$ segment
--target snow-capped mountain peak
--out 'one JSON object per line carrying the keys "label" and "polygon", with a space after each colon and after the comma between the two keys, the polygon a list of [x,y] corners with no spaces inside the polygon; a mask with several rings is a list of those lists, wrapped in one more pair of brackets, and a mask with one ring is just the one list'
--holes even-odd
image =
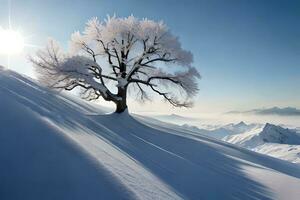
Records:
{"label": "snow-capped mountain peak", "polygon": [[243,121],[242,121],[240,122],[234,126],[238,127],[243,127],[248,125]]}
{"label": "snow-capped mountain peak", "polygon": [[267,123],[260,134],[261,137],[264,142],[274,143],[287,144],[300,144],[300,136],[294,131],[287,128],[283,128],[279,126],[274,125],[269,123]]}

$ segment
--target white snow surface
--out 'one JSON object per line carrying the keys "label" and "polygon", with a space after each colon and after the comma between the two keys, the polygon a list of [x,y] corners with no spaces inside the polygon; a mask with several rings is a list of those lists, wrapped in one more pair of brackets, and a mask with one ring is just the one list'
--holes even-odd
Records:
{"label": "white snow surface", "polygon": [[299,199],[300,193],[300,170],[299,166],[274,158],[260,154],[181,128],[146,117],[126,113],[120,114],[107,114],[104,108],[83,101],[69,95],[62,95],[49,91],[30,80],[14,72],[0,69],[0,200],[28,199],[32,200],[57,199],[71,200],[82,199],[228,199]]}

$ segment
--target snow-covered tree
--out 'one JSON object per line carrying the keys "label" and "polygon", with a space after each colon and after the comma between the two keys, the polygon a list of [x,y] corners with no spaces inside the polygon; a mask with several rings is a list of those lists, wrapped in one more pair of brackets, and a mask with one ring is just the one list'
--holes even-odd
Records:
{"label": "snow-covered tree", "polygon": [[46,48],[37,52],[35,56],[30,58],[35,67],[38,79],[45,85],[52,88],[70,90],[77,88],[81,88],[81,96],[86,99],[90,100],[94,100],[100,97],[107,101],[113,101],[116,105],[116,112],[120,113],[127,109],[127,95],[129,90],[137,97],[141,100],[149,100],[152,95],[150,93],[156,93],[172,105],[178,107],[188,107],[192,105],[191,99],[198,91],[198,87],[197,80],[200,76],[197,70],[192,66],[193,58],[191,52],[184,50],[179,41],[168,29],[164,23],[145,19],[140,20],[132,16],[125,18],[119,18],[115,17],[108,17],[104,22],[100,22],[96,17],[87,22],[85,29],[82,33],[78,32],[72,33],[69,51],[65,53],[54,40],[49,40]]}

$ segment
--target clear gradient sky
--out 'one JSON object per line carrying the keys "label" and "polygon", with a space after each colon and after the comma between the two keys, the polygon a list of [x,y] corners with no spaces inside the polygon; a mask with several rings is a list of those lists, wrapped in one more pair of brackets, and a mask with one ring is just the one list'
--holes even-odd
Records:
{"label": "clear gradient sky", "polygon": [[[231,110],[245,110],[255,108],[279,106],[291,106],[300,108],[300,0],[294,0],[172,0],[153,0],[149,1],[135,0],[47,0],[11,0],[11,16],[13,28],[22,31],[23,35],[27,36],[26,42],[40,46],[44,45],[48,37],[52,37],[58,40],[66,47],[71,33],[76,30],[82,30],[86,21],[92,17],[96,16],[100,19],[104,19],[108,14],[123,17],[131,14],[141,18],[145,17],[157,20],[163,20],[175,34],[179,36],[183,46],[194,54],[194,64],[199,70],[203,77],[199,82],[201,90],[196,100],[196,107],[189,112],[204,112],[208,111],[221,112]],[[26,60],[26,54],[34,52],[36,48],[26,47],[24,53],[11,58],[11,68],[32,76],[32,68]],[[8,24],[8,0],[0,0],[0,26],[6,28]],[[143,105],[135,109],[146,110],[160,109],[152,104],[152,108]],[[6,65],[6,58],[0,55],[0,65]]]}

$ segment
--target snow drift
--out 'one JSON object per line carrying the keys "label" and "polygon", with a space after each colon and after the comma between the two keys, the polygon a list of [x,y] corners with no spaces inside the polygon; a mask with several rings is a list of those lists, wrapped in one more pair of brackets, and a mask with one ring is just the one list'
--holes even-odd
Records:
{"label": "snow drift", "polygon": [[132,116],[127,113],[119,114],[107,114],[101,107],[93,105],[70,96],[57,94],[39,86],[35,82],[10,71],[0,70],[0,200],[23,199],[161,199],[298,199],[300,194],[300,167],[277,159],[262,155],[189,131],[142,116]]}

